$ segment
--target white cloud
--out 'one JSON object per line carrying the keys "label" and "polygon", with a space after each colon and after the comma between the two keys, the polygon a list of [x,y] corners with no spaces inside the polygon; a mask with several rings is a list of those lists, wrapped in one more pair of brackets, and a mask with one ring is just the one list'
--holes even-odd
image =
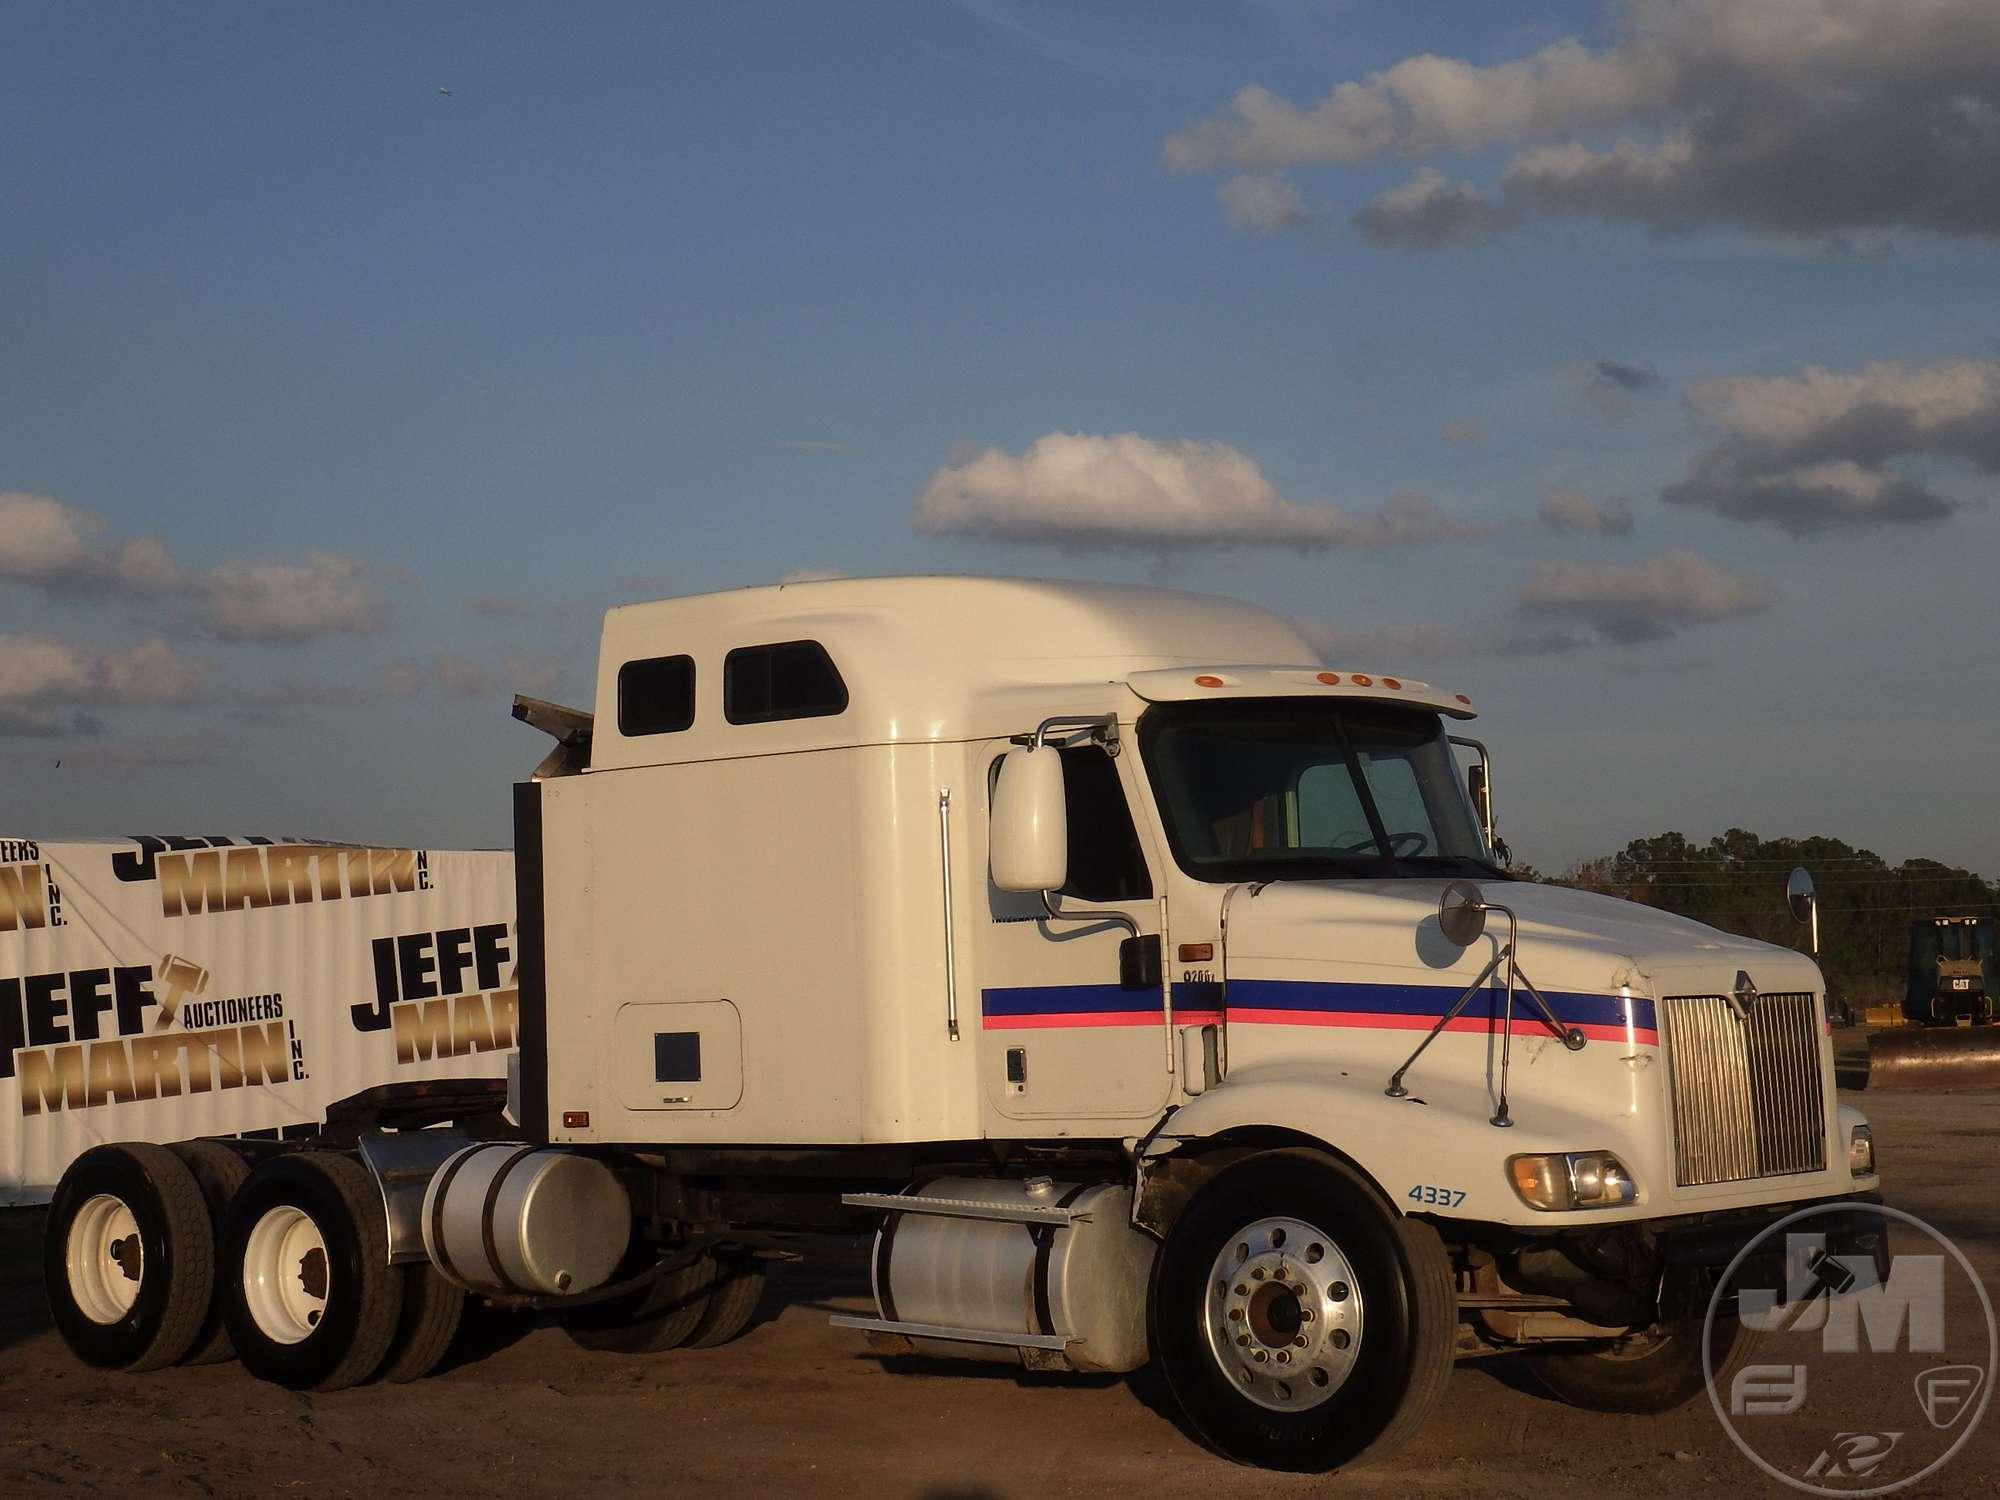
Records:
{"label": "white cloud", "polygon": [[1629,502],[1621,499],[1602,505],[1577,490],[1554,490],[1545,496],[1538,509],[1538,518],[1544,526],[1559,532],[1609,536],[1629,534],[1635,527]]}
{"label": "white cloud", "polygon": [[1433,168],[1370,203],[1357,218],[1365,233],[1389,245],[1461,242],[1531,218],[1579,215],[1633,221],[1661,230],[1720,224],[1807,238],[1904,229],[1984,238],[2000,235],[2000,195],[1991,191],[2000,163],[2000,7],[1987,0],[1628,0],[1608,6],[1616,40],[1596,50],[1570,38],[1527,56],[1482,66],[1426,53],[1338,86],[1317,102],[1301,106],[1254,85],[1240,90],[1221,111],[1166,138],[1162,158],[1172,170],[1259,172],[1516,150],[1490,188],[1450,182]]}
{"label": "white cloud", "polygon": [[197,572],[182,568],[162,538],[142,536],[106,542],[104,519],[90,511],[47,496],[13,492],[0,494],[0,577],[50,590],[85,589],[102,594],[172,597],[190,602],[213,633],[227,639],[297,642],[325,634],[379,629],[381,604],[361,562],[327,551],[309,552],[301,562],[231,561]]}
{"label": "white cloud", "polygon": [[131,538],[119,545],[111,561],[111,571],[120,582],[141,590],[168,591],[186,587],[189,579],[173,558],[164,540],[152,537]]}
{"label": "white cloud", "polygon": [[1371,669],[1392,669],[1400,662],[1458,661],[1557,654],[1583,646],[1586,639],[1568,628],[1527,626],[1518,621],[1504,620],[1469,626],[1454,626],[1425,622],[1350,630],[1322,622],[1300,621],[1300,630],[1329,665]]}
{"label": "white cloud", "polygon": [[1720,567],[1688,551],[1674,551],[1630,565],[1588,565],[1560,562],[1542,562],[1517,596],[1521,607],[1528,614],[1576,619],[1591,626],[1608,640],[1624,643],[1664,638],[1680,627],[1750,615],[1768,608],[1776,595],[1765,581]]}
{"label": "white cloud", "polygon": [[1956,359],[1923,366],[1882,361],[1847,374],[1812,366],[1793,377],[1733,377],[1696,382],[1687,389],[1687,402],[1694,416],[1720,432],[1720,441],[1696,457],[1687,478],[1663,491],[1661,499],[1734,519],[1770,523],[1796,535],[1842,527],[1935,521],[1961,507],[1922,481],[1890,467],[1898,459],[1956,460],[1987,474],[2000,473],[2000,362]]}
{"label": "white cloud", "polygon": [[0,634],[0,704],[155,704],[191,702],[199,695],[207,667],[181,657],[163,640],[151,639],[124,650],[107,650],[42,634]]}
{"label": "white cloud", "polygon": [[1480,244],[1517,221],[1517,215],[1468,182],[1454,181],[1428,165],[1402,184],[1382,193],[1365,205],[1356,216],[1357,225],[1369,239],[1380,245],[1404,245],[1431,248],[1454,244]]}
{"label": "white cloud", "polygon": [[1103,436],[1057,432],[1041,437],[1020,455],[990,447],[935,472],[919,497],[916,525],[925,532],[1007,541],[1054,543],[1075,547],[1288,546],[1309,549],[1382,546],[1480,534],[1483,528],[1448,516],[1429,498],[1409,491],[1395,496],[1378,513],[1357,515],[1326,505],[1299,504],[1279,496],[1252,458],[1225,443],[1184,439],[1154,440],[1132,433]]}
{"label": "white cloud", "polygon": [[204,620],[217,635],[225,639],[270,642],[297,642],[332,633],[364,633],[381,628],[382,604],[361,563],[335,553],[314,551],[298,564],[274,562],[228,562],[209,570],[202,578]]}
{"label": "white cloud", "polygon": [[806,566],[792,569],[780,577],[779,584],[788,584],[842,579],[850,576],[841,569],[829,567],[816,567]]}
{"label": "white cloud", "polygon": [[66,576],[85,570],[93,557],[96,535],[102,523],[92,515],[50,497],[21,492],[0,492],[0,577],[32,581]]}
{"label": "white cloud", "polygon": [[1217,192],[1230,223],[1236,228],[1254,233],[1274,233],[1307,227],[1314,222],[1314,216],[1307,208],[1302,194],[1296,184],[1280,175],[1258,173],[1232,176],[1219,185]]}

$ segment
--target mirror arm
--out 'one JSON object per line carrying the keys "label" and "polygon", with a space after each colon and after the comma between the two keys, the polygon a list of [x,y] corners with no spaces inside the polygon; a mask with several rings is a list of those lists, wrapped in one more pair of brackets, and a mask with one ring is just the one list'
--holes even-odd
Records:
{"label": "mirror arm", "polygon": [[1056,716],[1043,720],[1038,726],[1030,743],[1037,749],[1044,745],[1051,730],[1060,728],[1069,729],[1086,728],[1095,731],[1091,737],[1101,744],[1109,756],[1116,759],[1121,747],[1117,717],[1115,713],[1089,716]]}
{"label": "mirror arm", "polygon": [[1095,909],[1076,911],[1063,911],[1054,904],[1057,893],[1045,890],[1039,894],[1047,918],[1051,920],[1108,922],[1122,925],[1135,937],[1142,936],[1141,930],[1135,919],[1125,912],[1114,909]]}
{"label": "mirror arm", "polygon": [[1484,798],[1480,813],[1488,849],[1498,853],[1504,846],[1498,843],[1493,813],[1494,801],[1494,785],[1492,775],[1492,759],[1485,742],[1468,737],[1447,735],[1448,743],[1473,750],[1478,755],[1484,778]]}
{"label": "mirror arm", "polygon": [[[1036,748],[1043,747],[1053,729],[1090,729],[1109,756],[1116,758],[1120,745],[1116,713],[1084,716],[1072,715],[1051,717],[1039,723],[1031,743]],[[1123,926],[1135,937],[1142,935],[1140,927],[1130,915],[1122,911],[1103,909],[1069,912],[1061,910],[1055,905],[1055,893],[1045,890],[1040,893],[1041,902],[1048,920],[1111,922]]]}

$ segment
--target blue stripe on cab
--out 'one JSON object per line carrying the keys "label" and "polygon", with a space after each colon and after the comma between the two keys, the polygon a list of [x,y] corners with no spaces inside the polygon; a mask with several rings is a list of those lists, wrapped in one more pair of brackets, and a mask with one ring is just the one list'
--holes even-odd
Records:
{"label": "blue stripe on cab", "polygon": [[[1432,1019],[1442,1015],[1461,991],[1461,987],[1256,979],[1236,979],[1228,984],[1228,1002],[1231,1009],[1393,1015]],[[1162,999],[1157,989],[1128,989],[1116,984],[999,987],[982,991],[982,1014],[999,1017],[1159,1013]],[[1657,1028],[1651,1000],[1590,993],[1543,991],[1558,1018],[1565,1023],[1621,1028],[1629,1024],[1646,1032]],[[1504,1007],[1504,990],[1491,986],[1468,1002],[1461,1015],[1476,1020],[1498,1020]],[[1518,992],[1515,1004],[1516,1019],[1531,1019],[1536,1013],[1524,990]]]}
{"label": "blue stripe on cab", "polygon": [[983,1014],[990,1016],[1052,1015],[1089,1013],[1159,1013],[1162,1008],[1160,991],[1156,988],[1128,990],[1117,984],[1096,984],[999,988],[982,990]]}
{"label": "blue stripe on cab", "polygon": [[[1228,982],[1230,1008],[1401,1015],[1433,1019],[1443,1014],[1462,991],[1462,986],[1436,986],[1242,979]],[[1542,991],[1558,1018],[1568,1024],[1622,1027],[1627,1024],[1626,1008],[1629,1004],[1631,1025],[1643,1030],[1655,1029],[1654,1008],[1650,1000],[1587,993]],[[1505,1007],[1504,987],[1490,986],[1469,1001],[1460,1015],[1475,1019],[1499,1019]],[[1532,1019],[1537,1013],[1524,990],[1517,990],[1514,1013],[1517,1019]]]}

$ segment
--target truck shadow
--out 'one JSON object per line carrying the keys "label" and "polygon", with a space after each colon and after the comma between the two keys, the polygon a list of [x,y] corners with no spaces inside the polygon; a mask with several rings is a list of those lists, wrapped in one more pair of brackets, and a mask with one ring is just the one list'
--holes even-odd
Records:
{"label": "truck shadow", "polygon": [[47,1212],[39,1208],[12,1208],[0,1210],[0,1351],[25,1343],[53,1329],[42,1287],[42,1241]]}

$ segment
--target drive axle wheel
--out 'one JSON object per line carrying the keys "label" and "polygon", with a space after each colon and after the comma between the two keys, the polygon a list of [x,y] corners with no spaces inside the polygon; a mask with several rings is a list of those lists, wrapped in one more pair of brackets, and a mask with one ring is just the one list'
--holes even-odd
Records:
{"label": "drive axle wheel", "polygon": [[173,1364],[187,1354],[201,1335],[213,1283],[215,1242],[200,1190],[186,1166],[163,1146],[137,1143],[95,1147],[77,1159],[64,1174],[51,1203],[44,1249],[45,1284],[54,1323],[76,1356],[100,1368],[147,1371]]}
{"label": "drive axle wheel", "polygon": [[720,1272],[714,1257],[705,1252],[667,1271],[637,1291],[603,1302],[587,1303],[561,1313],[562,1326],[576,1344],[592,1351],[629,1354],[656,1353],[681,1347],[693,1337],[709,1307]]}
{"label": "drive axle wheel", "polygon": [[766,1282],[766,1266],[764,1261],[747,1252],[719,1252],[716,1257],[718,1279],[698,1323],[686,1340],[686,1346],[692,1348],[712,1348],[733,1340],[748,1328],[758,1308]]}
{"label": "drive axle wheel", "polygon": [[1231,1458],[1268,1467],[1314,1472],[1381,1457],[1413,1433],[1442,1394],[1455,1348],[1455,1304],[1448,1258],[1430,1226],[1397,1216],[1350,1167],[1321,1152],[1288,1149],[1258,1153],[1225,1169],[1197,1194],[1170,1233],[1156,1265],[1151,1302],[1152,1347],[1189,1422],[1206,1441]]}
{"label": "drive axle wheel", "polygon": [[311,1151],[272,1158],[254,1171],[231,1203],[221,1256],[226,1322],[242,1363],[254,1374],[293,1389],[328,1391],[354,1385],[378,1371],[396,1335],[405,1284],[401,1268],[389,1264],[383,1202],[368,1172],[355,1161],[329,1152]]}
{"label": "drive axle wheel", "polygon": [[[193,1176],[207,1208],[214,1244],[221,1245],[228,1205],[249,1174],[249,1165],[236,1150],[216,1140],[198,1140],[169,1144],[168,1149],[186,1165]],[[234,1357],[234,1349],[223,1319],[222,1300],[219,1283],[211,1295],[202,1331],[182,1363],[199,1365],[222,1362]]]}
{"label": "drive axle wheel", "polygon": [[[1649,1415],[1669,1412],[1701,1395],[1706,1385],[1701,1314],[1693,1314],[1588,1350],[1552,1350],[1530,1356],[1529,1369],[1550,1393],[1570,1405],[1591,1411]],[[1714,1379],[1724,1391],[1751,1355],[1757,1339],[1732,1317],[1717,1316],[1712,1349],[1718,1361]]]}

